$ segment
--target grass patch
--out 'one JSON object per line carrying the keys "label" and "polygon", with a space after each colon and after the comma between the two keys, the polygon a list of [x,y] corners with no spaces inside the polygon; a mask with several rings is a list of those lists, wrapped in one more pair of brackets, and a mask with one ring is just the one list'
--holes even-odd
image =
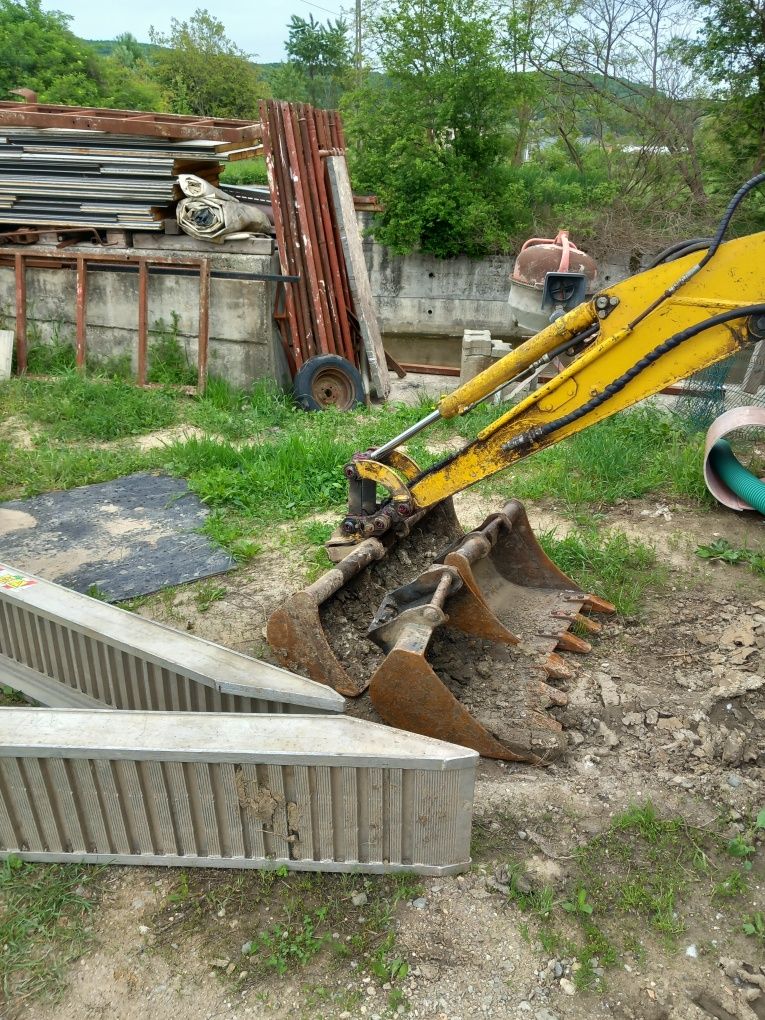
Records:
{"label": "grass patch", "polygon": [[180,316],[173,310],[169,324],[163,319],[157,320],[149,333],[147,382],[168,385],[194,385],[197,381],[197,369],[190,362],[185,348],[180,339]]}
{"label": "grass patch", "polygon": [[666,572],[658,563],[655,551],[644,543],[631,539],[619,531],[599,532],[594,525],[575,528],[563,538],[558,538],[553,530],[537,535],[543,548],[561,570],[572,578],[583,590],[601,596],[614,604],[619,612],[625,615],[633,615],[638,611],[646,592],[659,588],[665,582]]}
{"label": "grass patch", "polygon": [[[261,991],[269,977],[276,979],[305,970],[313,963],[321,968],[323,983],[312,991],[318,1000],[336,1005],[348,994],[347,981],[360,982],[367,975],[379,985],[391,984],[388,1005],[406,1004],[400,986],[410,967],[397,943],[396,915],[400,904],[423,894],[415,877],[406,874],[377,877],[350,875],[294,874],[282,868],[273,871],[249,872],[232,877],[218,872],[182,872],[156,927],[160,943],[166,950],[192,937],[200,942],[199,952],[228,980],[240,988],[257,986]],[[375,1011],[384,1012],[377,1000]],[[224,916],[228,924],[215,923]],[[238,921],[232,930],[229,922]]]}
{"label": "grass patch", "polygon": [[178,419],[176,402],[171,394],[156,390],[142,391],[125,382],[114,380],[108,382],[91,380],[76,373],[70,373],[51,383],[25,381],[24,413],[27,418],[45,427],[48,436],[62,440],[88,440],[109,441],[129,436],[139,435],[171,425]]}
{"label": "grass patch", "polygon": [[583,506],[604,507],[659,492],[701,505],[713,505],[702,478],[703,437],[688,437],[676,420],[659,408],[650,405],[621,413],[513,466],[508,473],[511,485],[503,478],[502,486],[519,499],[551,499],[571,509]]}
{"label": "grass patch", "polygon": [[0,441],[0,499],[6,500],[27,497],[47,492],[106,481],[139,471],[151,470],[160,466],[162,461],[162,451],[151,451],[143,454],[131,449],[108,450],[74,445],[60,445],[45,441],[38,443],[32,450],[24,450]]}
{"label": "grass patch", "polygon": [[47,865],[29,864],[11,856],[0,868],[0,973],[4,1001],[12,1007],[20,1007],[23,1002],[40,995],[53,996],[62,989],[66,965],[81,955],[89,939],[88,920],[95,898],[98,868],[75,865]]}
{"label": "grass patch", "polygon": [[[4,412],[37,424],[44,431],[31,452],[0,446],[4,498],[107,480],[132,471],[156,468],[188,478],[191,488],[214,510],[205,531],[242,560],[260,551],[255,536],[265,524],[293,521],[325,509],[342,514],[348,493],[342,468],[354,452],[373,447],[421,418],[434,406],[429,400],[416,407],[392,405],[346,413],[328,410],[320,414],[305,414],[270,382],[259,382],[247,394],[211,377],[205,397],[191,399],[167,390],[142,391],[120,380],[98,382],[69,371],[53,382],[16,379],[0,387]],[[673,494],[701,502],[707,498],[700,471],[701,453],[666,413],[649,406],[622,414],[512,467],[509,472],[479,483],[483,492],[560,502],[571,513],[651,493]],[[656,581],[651,552],[623,537],[597,538],[594,529],[581,528],[567,539],[544,538],[550,552],[583,586],[603,593],[628,613],[638,603],[642,589]],[[84,444],[138,435],[181,422],[195,425],[211,437],[190,439],[159,451],[124,451],[112,456],[93,451]],[[502,413],[503,407],[490,404],[457,421],[440,421],[409,445],[409,451],[424,468],[441,458],[427,451],[426,444],[459,434],[467,440]],[[158,325],[152,340],[154,377],[170,383],[184,380],[190,370],[179,341],[177,321]]]}
{"label": "grass patch", "polygon": [[736,898],[748,892],[746,874],[751,868],[765,812],[761,812],[743,833],[728,839],[723,833],[694,826],[681,817],[662,817],[649,802],[632,806],[614,818],[607,830],[576,850],[570,878],[564,888],[533,887],[519,862],[511,860],[504,870],[509,899],[525,914],[520,932],[530,941],[535,939],[547,955],[554,954],[576,958],[571,977],[580,989],[601,985],[607,969],[629,956],[641,956],[641,932],[648,928],[659,934],[670,950],[687,928],[683,909],[691,891],[707,898],[714,912],[729,911],[732,930],[742,927],[734,918]]}

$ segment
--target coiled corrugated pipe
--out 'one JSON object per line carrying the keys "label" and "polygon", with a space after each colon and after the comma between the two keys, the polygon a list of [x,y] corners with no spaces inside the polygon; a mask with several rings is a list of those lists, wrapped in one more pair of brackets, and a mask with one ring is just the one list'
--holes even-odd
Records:
{"label": "coiled corrugated pipe", "polygon": [[765,484],[738,461],[726,436],[735,431],[752,426],[765,427],[765,408],[756,406],[732,408],[716,419],[709,428],[706,439],[704,465],[704,475],[707,486],[715,498],[724,505],[736,510],[754,509],[765,516]]}
{"label": "coiled corrugated pipe", "polygon": [[713,445],[709,455],[709,462],[711,469],[724,484],[738,497],[752,508],[765,515],[765,483],[759,479],[740,463],[734,454],[729,443],[726,439],[720,439]]}

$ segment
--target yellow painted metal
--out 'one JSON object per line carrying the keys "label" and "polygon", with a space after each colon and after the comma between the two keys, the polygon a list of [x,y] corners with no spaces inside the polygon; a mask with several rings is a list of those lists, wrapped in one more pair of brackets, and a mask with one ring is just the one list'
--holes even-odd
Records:
{"label": "yellow painted metal", "polygon": [[[394,502],[408,502],[410,498],[410,492],[405,480],[400,477],[398,472],[393,470],[390,466],[373,460],[362,460],[355,463],[358,474],[362,479],[373,481],[387,490]],[[414,464],[408,457],[409,463]]]}
{"label": "yellow painted metal", "polygon": [[[714,327],[686,341],[643,370],[620,391],[593,410],[551,434],[529,449],[505,451],[504,444],[534,427],[554,421],[581,407],[671,336],[726,309],[765,302],[765,232],[726,242],[706,267],[685,283],[677,294],[658,304],[643,320],[632,327],[634,320],[700,259],[698,253],[660,266],[608,288],[600,294],[619,302],[602,322],[599,334],[566,369],[480,433],[476,440],[410,484],[415,508],[426,508],[505,468],[530,453],[552,445],[737,352],[747,341],[744,323],[738,320]],[[597,298],[565,315],[486,371],[443,399],[439,406],[444,418],[453,416],[493,390],[594,321]]]}
{"label": "yellow painted metal", "polygon": [[562,316],[526,342],[481,373],[441,399],[437,407],[442,418],[451,418],[464,413],[474,404],[529,367],[550,351],[597,321],[597,315],[594,304],[590,302],[578,306]]}

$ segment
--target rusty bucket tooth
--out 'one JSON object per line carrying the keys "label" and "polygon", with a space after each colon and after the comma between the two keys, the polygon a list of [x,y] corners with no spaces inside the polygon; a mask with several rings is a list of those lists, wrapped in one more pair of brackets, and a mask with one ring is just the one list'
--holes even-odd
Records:
{"label": "rusty bucket tooth", "polygon": [[548,678],[558,680],[569,680],[574,676],[573,671],[562,657],[555,652],[549,652],[545,659],[542,666]]}
{"label": "rusty bucket tooth", "polygon": [[385,547],[377,539],[367,539],[355,547],[351,553],[311,585],[288,598],[270,617],[267,624],[267,640],[274,653],[284,667],[307,676],[315,681],[329,685],[342,695],[356,698],[366,690],[369,681],[359,677],[351,677],[338,660],[326,639],[319,614],[319,606],[371,563],[385,556]]}

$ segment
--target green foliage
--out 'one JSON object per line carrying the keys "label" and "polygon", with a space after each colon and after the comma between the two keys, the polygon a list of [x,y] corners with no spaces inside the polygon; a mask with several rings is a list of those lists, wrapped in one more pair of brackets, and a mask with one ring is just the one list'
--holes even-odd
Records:
{"label": "green foliage", "polygon": [[501,208],[501,175],[498,171],[507,146],[504,129],[511,107],[511,85],[503,67],[491,9],[484,0],[392,0],[377,18],[373,29],[380,39],[379,57],[385,76],[371,76],[345,100],[349,131],[359,144],[354,151],[354,181],[363,190],[376,190],[385,208],[375,228],[378,238],[396,251],[422,250],[444,257],[464,252],[475,255],[501,248],[506,239]]}
{"label": "green foliage", "polygon": [[177,312],[172,312],[170,324],[162,319],[158,320],[150,331],[147,378],[149,382],[167,385],[193,385],[197,380],[197,370],[190,363],[185,349],[180,338],[179,326],[180,318]]}
{"label": "green foliage", "polygon": [[717,539],[710,543],[697,546],[696,553],[700,558],[719,561],[731,565],[745,564],[749,566],[752,572],[757,575],[765,575],[765,552],[757,551],[746,548],[734,547],[727,539]]}
{"label": "green foliage", "polygon": [[274,971],[281,976],[293,968],[305,965],[316,955],[331,937],[329,932],[317,933],[317,929],[325,926],[328,908],[323,906],[309,914],[304,914],[302,918],[286,925],[277,924],[263,932],[259,933],[251,951],[252,956],[258,956],[265,967]]}
{"label": "green foliage", "polygon": [[267,94],[267,89],[257,69],[250,61],[248,55],[226,36],[224,24],[206,10],[196,9],[186,22],[171,18],[169,34],[165,35],[153,29],[149,32],[151,40],[158,48],[153,56],[153,75],[158,84],[169,94],[172,112],[230,118],[257,118],[259,100]]}
{"label": "green foliage", "polygon": [[724,147],[712,154],[716,172],[732,173],[741,180],[762,170],[765,153],[765,24],[761,5],[751,0],[694,0],[695,15],[701,22],[696,38],[680,47],[680,53],[695,74],[703,73],[713,88],[714,100],[709,105],[713,132],[722,140]]}
{"label": "green foliage", "polygon": [[306,101],[315,106],[329,108],[337,107],[345,78],[350,68],[351,62],[347,23],[341,18],[321,24],[310,13],[307,20],[294,14],[289,21],[286,48],[288,63],[280,74],[271,76],[271,86],[278,97],[298,101]]}
{"label": "green foliage", "polygon": [[77,38],[68,27],[71,17],[59,11],[43,11],[40,0],[0,0],[0,91],[5,99],[8,90],[20,87],[30,88],[38,92],[39,100],[46,102],[69,102],[74,104],[97,105],[101,95],[98,72],[99,64],[98,58],[85,42]]}
{"label": "green foliage", "polygon": [[221,176],[221,181],[226,184],[237,185],[247,185],[251,184],[262,185],[268,184],[268,178],[265,161],[262,157],[257,159],[239,160],[227,163]]}
{"label": "green foliage", "polygon": [[746,936],[753,937],[761,942],[765,943],[765,914],[759,911],[747,917],[742,925],[742,930]]}
{"label": "green foliage", "polygon": [[31,88],[37,92],[40,100],[44,102],[91,106],[104,106],[142,110],[164,110],[164,100],[161,89],[148,79],[146,63],[142,56],[129,65],[124,59],[125,44],[110,57],[103,57],[86,42],[76,37],[69,29],[70,16],[58,11],[44,11],[39,0],[0,0],[0,93],[19,87]]}

